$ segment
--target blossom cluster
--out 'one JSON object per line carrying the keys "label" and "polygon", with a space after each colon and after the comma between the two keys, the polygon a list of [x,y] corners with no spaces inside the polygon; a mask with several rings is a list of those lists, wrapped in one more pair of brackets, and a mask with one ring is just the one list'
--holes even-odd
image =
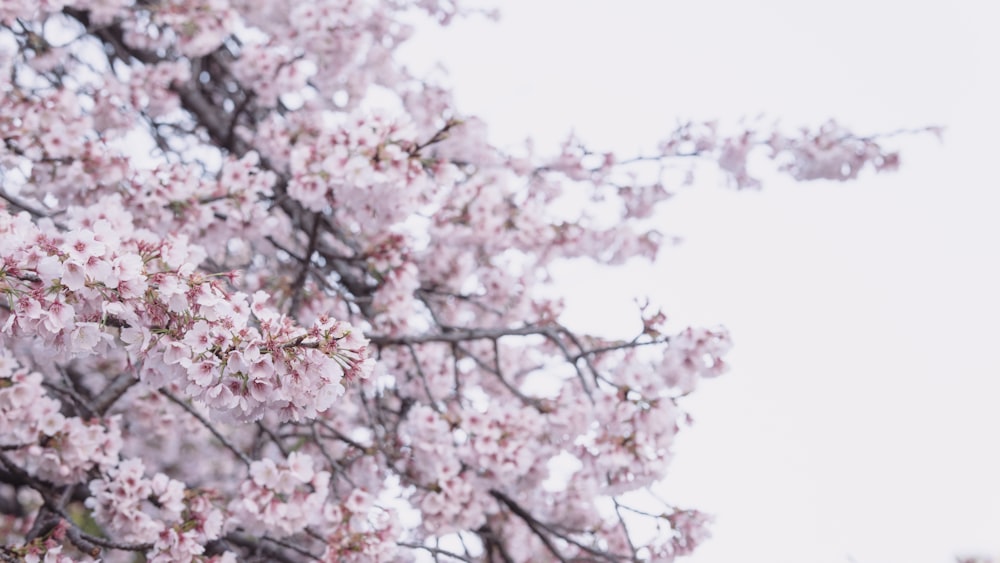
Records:
{"label": "blossom cluster", "polygon": [[93,470],[104,470],[116,464],[122,442],[119,429],[120,421],[116,416],[100,422],[76,416],[67,416],[61,412],[61,403],[45,389],[42,373],[26,371],[6,350],[0,350],[0,445],[5,451],[5,456],[32,477],[47,482],[63,485],[79,482]]}
{"label": "blossom cluster", "polygon": [[[85,503],[96,520],[125,541],[153,544],[147,556],[150,561],[164,562],[177,561],[191,562],[204,554],[206,544],[220,537],[224,523],[222,511],[215,507],[209,495],[186,489],[183,483],[158,472],[151,478],[145,477],[145,465],[139,459],[124,459],[100,478],[89,482],[90,496]],[[211,559],[221,562],[233,561],[233,553]]]}
{"label": "blossom cluster", "polygon": [[452,434],[446,419],[428,407],[423,406],[414,409],[410,414],[407,434],[412,437],[410,465],[412,477],[423,490],[414,501],[420,508],[423,527],[432,533],[442,533],[464,529],[474,529],[485,522],[485,511],[490,505],[484,491],[469,482],[474,478],[471,471],[465,471],[457,450],[461,449]]}
{"label": "blossom cluster", "polygon": [[44,340],[58,356],[68,359],[105,352],[118,339],[138,369],[138,376],[154,387],[173,384],[216,411],[243,419],[259,418],[265,409],[272,409],[289,419],[310,418],[329,408],[343,389],[341,378],[366,377],[372,368],[365,339],[347,323],[323,317],[305,329],[266,306],[268,295],[259,291],[250,297],[240,292],[228,293],[222,279],[197,272],[195,266],[204,254],[200,247],[188,244],[184,234],[159,240],[149,231],[134,228],[127,213],[119,217],[116,225],[105,219],[93,220],[82,210],[70,209],[69,217],[76,228],[64,236],[49,223],[35,224],[25,211],[15,216],[0,210],[0,233],[4,233],[0,288],[14,304],[3,316],[2,332],[20,338],[34,337]]}
{"label": "blossom cluster", "polygon": [[424,172],[420,161],[408,151],[417,144],[415,132],[407,123],[394,121],[378,115],[351,115],[342,126],[322,130],[312,139],[302,137],[295,143],[290,156],[288,193],[309,209],[319,212],[329,206],[356,220],[366,216],[385,225],[392,225],[406,218],[420,198],[426,198],[434,187]]}
{"label": "blossom cluster", "polygon": [[286,537],[309,526],[319,523],[324,516],[323,511],[329,491],[330,474],[325,471],[315,471],[311,456],[292,452],[281,466],[268,458],[253,462],[249,469],[250,477],[239,486],[240,496],[230,502],[229,511],[236,523],[248,531],[259,534],[270,534],[276,537]]}

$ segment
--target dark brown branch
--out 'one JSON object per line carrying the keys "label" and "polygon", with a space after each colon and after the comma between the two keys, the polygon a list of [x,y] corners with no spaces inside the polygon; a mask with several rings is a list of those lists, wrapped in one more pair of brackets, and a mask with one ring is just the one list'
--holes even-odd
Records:
{"label": "dark brown branch", "polygon": [[445,327],[446,332],[407,336],[390,336],[374,334],[365,336],[372,342],[380,346],[402,346],[438,342],[453,343],[477,340],[495,340],[507,336],[521,336],[540,335],[555,339],[563,330],[556,327],[536,326],[529,326],[515,328],[460,329]]}
{"label": "dark brown branch", "polygon": [[300,304],[305,285],[309,272],[313,254],[316,248],[319,232],[320,220],[318,214],[313,214],[312,226],[309,232],[306,250],[300,260],[302,264],[298,275],[292,284],[292,295],[288,315],[294,316]]}
{"label": "dark brown branch", "polygon": [[[525,522],[540,539],[546,547],[561,561],[567,561],[550,541],[549,535],[559,538],[602,560],[611,562],[631,560],[629,556],[609,554],[584,544],[540,521],[507,495],[495,489],[491,489],[489,494],[499,501]],[[579,559],[575,557],[574,561]]]}
{"label": "dark brown branch", "polygon": [[627,342],[623,342],[595,348],[586,349],[568,359],[572,362],[575,362],[586,357],[608,352],[640,347],[669,343],[670,338],[665,337],[657,339],[645,341],[634,340]]}
{"label": "dark brown branch", "polygon": [[70,386],[66,387],[45,382],[42,385],[53,392],[69,400],[69,405],[64,401],[64,406],[72,408],[76,414],[80,414],[85,418],[93,418],[96,414],[91,405],[93,399],[86,394],[86,389],[79,385],[79,378],[72,378],[67,376],[67,370],[62,369],[61,365],[56,367],[62,374],[64,378]]}
{"label": "dark brown branch", "polygon": [[241,451],[216,429],[211,423],[184,401],[178,398],[165,389],[160,389],[159,393],[178,405],[192,415],[222,443],[222,445],[228,449],[242,461],[245,465],[249,466],[251,462],[250,458]]}
{"label": "dark brown branch", "polygon": [[502,373],[499,361],[499,346],[498,339],[493,339],[494,361],[494,365],[490,366],[472,352],[457,343],[454,343],[456,350],[469,357],[483,370],[494,375],[509,392],[516,397],[524,404],[532,407],[540,412],[544,412],[539,399],[530,397],[522,393],[511,383],[506,378]]}
{"label": "dark brown branch", "polygon": [[260,421],[257,421],[255,424],[258,430],[258,439],[255,439],[251,453],[255,458],[260,456],[261,450],[265,443],[263,439],[260,439],[260,436],[267,436],[275,446],[276,446],[283,457],[287,457],[289,453],[284,445],[277,435]]}
{"label": "dark brown branch", "polygon": [[148,543],[134,544],[122,542],[118,542],[91,535],[76,529],[74,524],[71,529],[77,530],[73,534],[78,538],[91,544],[110,549],[138,552],[144,552],[148,551],[154,547],[154,543]]}
{"label": "dark brown branch", "polygon": [[539,522],[528,512],[504,493],[496,490],[490,490],[490,495],[499,501],[528,525],[535,534],[542,542],[546,549],[551,552],[556,559],[564,563],[569,561],[556,547],[548,536],[552,532]]}
{"label": "dark brown branch", "polygon": [[502,541],[492,529],[488,525],[484,525],[475,531],[483,542],[486,556],[489,563],[494,563],[494,552],[502,559],[503,563],[516,563],[507,551]]}
{"label": "dark brown branch", "polygon": [[473,560],[457,553],[446,550],[440,548],[402,542],[398,542],[397,546],[413,549],[425,550],[435,556],[435,557],[439,555],[452,558],[460,561],[471,562]]}
{"label": "dark brown branch", "polygon": [[100,415],[104,415],[125,392],[134,385],[138,383],[138,379],[127,373],[121,373],[114,378],[98,395],[93,402],[92,408]]}
{"label": "dark brown branch", "polygon": [[320,558],[306,550],[287,542],[265,536],[260,538],[250,535],[237,532],[230,532],[224,536],[223,541],[227,542],[258,552],[267,557],[271,561],[275,561],[283,563],[300,563],[300,561],[292,557],[288,554],[278,549],[272,548],[264,543],[267,542],[298,553],[313,560],[320,560]]}
{"label": "dark brown branch", "polygon": [[420,364],[420,359],[413,344],[406,345],[409,352],[418,376],[421,381],[423,389],[427,396],[429,405],[436,411],[441,412],[438,403],[438,399],[435,398],[429,388],[426,377]]}
{"label": "dark brown branch", "polygon": [[623,532],[631,552],[634,560],[637,560],[637,549],[632,539],[625,521],[621,513],[622,504],[621,506],[617,498],[612,497],[615,509],[615,513]]}
{"label": "dark brown branch", "polygon": [[435,132],[433,136],[428,140],[422,143],[413,146],[409,151],[410,157],[417,157],[422,150],[430,146],[441,142],[448,138],[450,130],[457,126],[462,124],[461,120],[451,119],[450,118],[442,128]]}
{"label": "dark brown branch", "polygon": [[0,199],[3,199],[16,208],[27,212],[37,219],[50,217],[50,214],[35,208],[35,207],[19,198],[8,193],[4,190],[0,190]]}

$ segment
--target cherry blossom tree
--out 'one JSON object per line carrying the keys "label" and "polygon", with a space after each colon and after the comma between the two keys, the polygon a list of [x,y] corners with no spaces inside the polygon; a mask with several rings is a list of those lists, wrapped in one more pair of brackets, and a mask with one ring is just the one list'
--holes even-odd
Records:
{"label": "cherry blossom tree", "polygon": [[636,306],[637,334],[624,340],[578,333],[560,323],[562,306],[548,268],[558,261],[588,259],[612,268],[634,259],[652,260],[669,240],[650,220],[674,187],[713,165],[737,188],[759,185],[749,170],[762,161],[801,180],[853,180],[864,169],[893,170],[899,159],[876,138],[857,136],[833,123],[792,134],[754,125],[728,133],[714,123],[682,123],[651,154],[629,157],[595,151],[571,137],[556,156],[502,151],[489,143],[485,123],[456,109],[448,90],[411,72],[393,55],[419,16],[444,24],[466,13],[449,0],[6,0],[0,6],[0,464],[0,518],[4,561],[213,561],[594,561],[669,560],[691,552],[707,535],[707,515],[655,497],[648,487],[666,475],[673,438],[687,419],[680,402],[704,378],[723,374],[730,337],[722,327],[671,330],[653,305]]}

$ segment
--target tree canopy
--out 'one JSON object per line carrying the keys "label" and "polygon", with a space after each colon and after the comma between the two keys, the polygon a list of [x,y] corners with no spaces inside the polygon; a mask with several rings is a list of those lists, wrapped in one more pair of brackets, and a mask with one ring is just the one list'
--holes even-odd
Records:
{"label": "tree canopy", "polygon": [[402,561],[414,559],[508,561],[666,561],[691,552],[707,535],[708,516],[657,497],[647,488],[665,475],[685,414],[680,403],[702,378],[723,374],[730,337],[721,326],[668,331],[665,314],[652,304],[635,307],[642,329],[625,341],[578,333],[560,323],[562,305],[547,269],[561,260],[589,259],[611,268],[633,259],[653,260],[668,241],[650,218],[676,185],[694,181],[695,162],[716,165],[738,189],[759,186],[747,163],[758,154],[798,180],[850,180],[866,168],[893,170],[899,159],[876,138],[857,136],[832,122],[792,134],[752,127],[726,135],[716,123],[682,123],[649,155],[597,152],[571,136],[557,155],[502,151],[489,143],[486,124],[456,107],[447,88],[412,73],[393,54],[412,32],[414,12],[444,25],[467,12],[449,1],[391,0],[14,0],[0,6],[0,396],[0,506],[5,560],[156,561]]}

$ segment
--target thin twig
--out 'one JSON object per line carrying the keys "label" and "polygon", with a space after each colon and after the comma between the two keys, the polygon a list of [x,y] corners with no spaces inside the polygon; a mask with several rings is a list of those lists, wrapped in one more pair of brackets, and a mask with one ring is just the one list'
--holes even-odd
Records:
{"label": "thin twig", "polygon": [[158,391],[167,398],[185,410],[197,419],[207,429],[228,449],[242,461],[245,465],[249,466],[252,460],[242,452],[216,429],[210,422],[188,404],[175,396],[164,388]]}
{"label": "thin twig", "polygon": [[397,542],[398,546],[407,548],[424,550],[436,556],[441,555],[462,561],[470,562],[473,560],[456,553],[437,547],[432,547],[418,544],[414,544],[403,542]]}

